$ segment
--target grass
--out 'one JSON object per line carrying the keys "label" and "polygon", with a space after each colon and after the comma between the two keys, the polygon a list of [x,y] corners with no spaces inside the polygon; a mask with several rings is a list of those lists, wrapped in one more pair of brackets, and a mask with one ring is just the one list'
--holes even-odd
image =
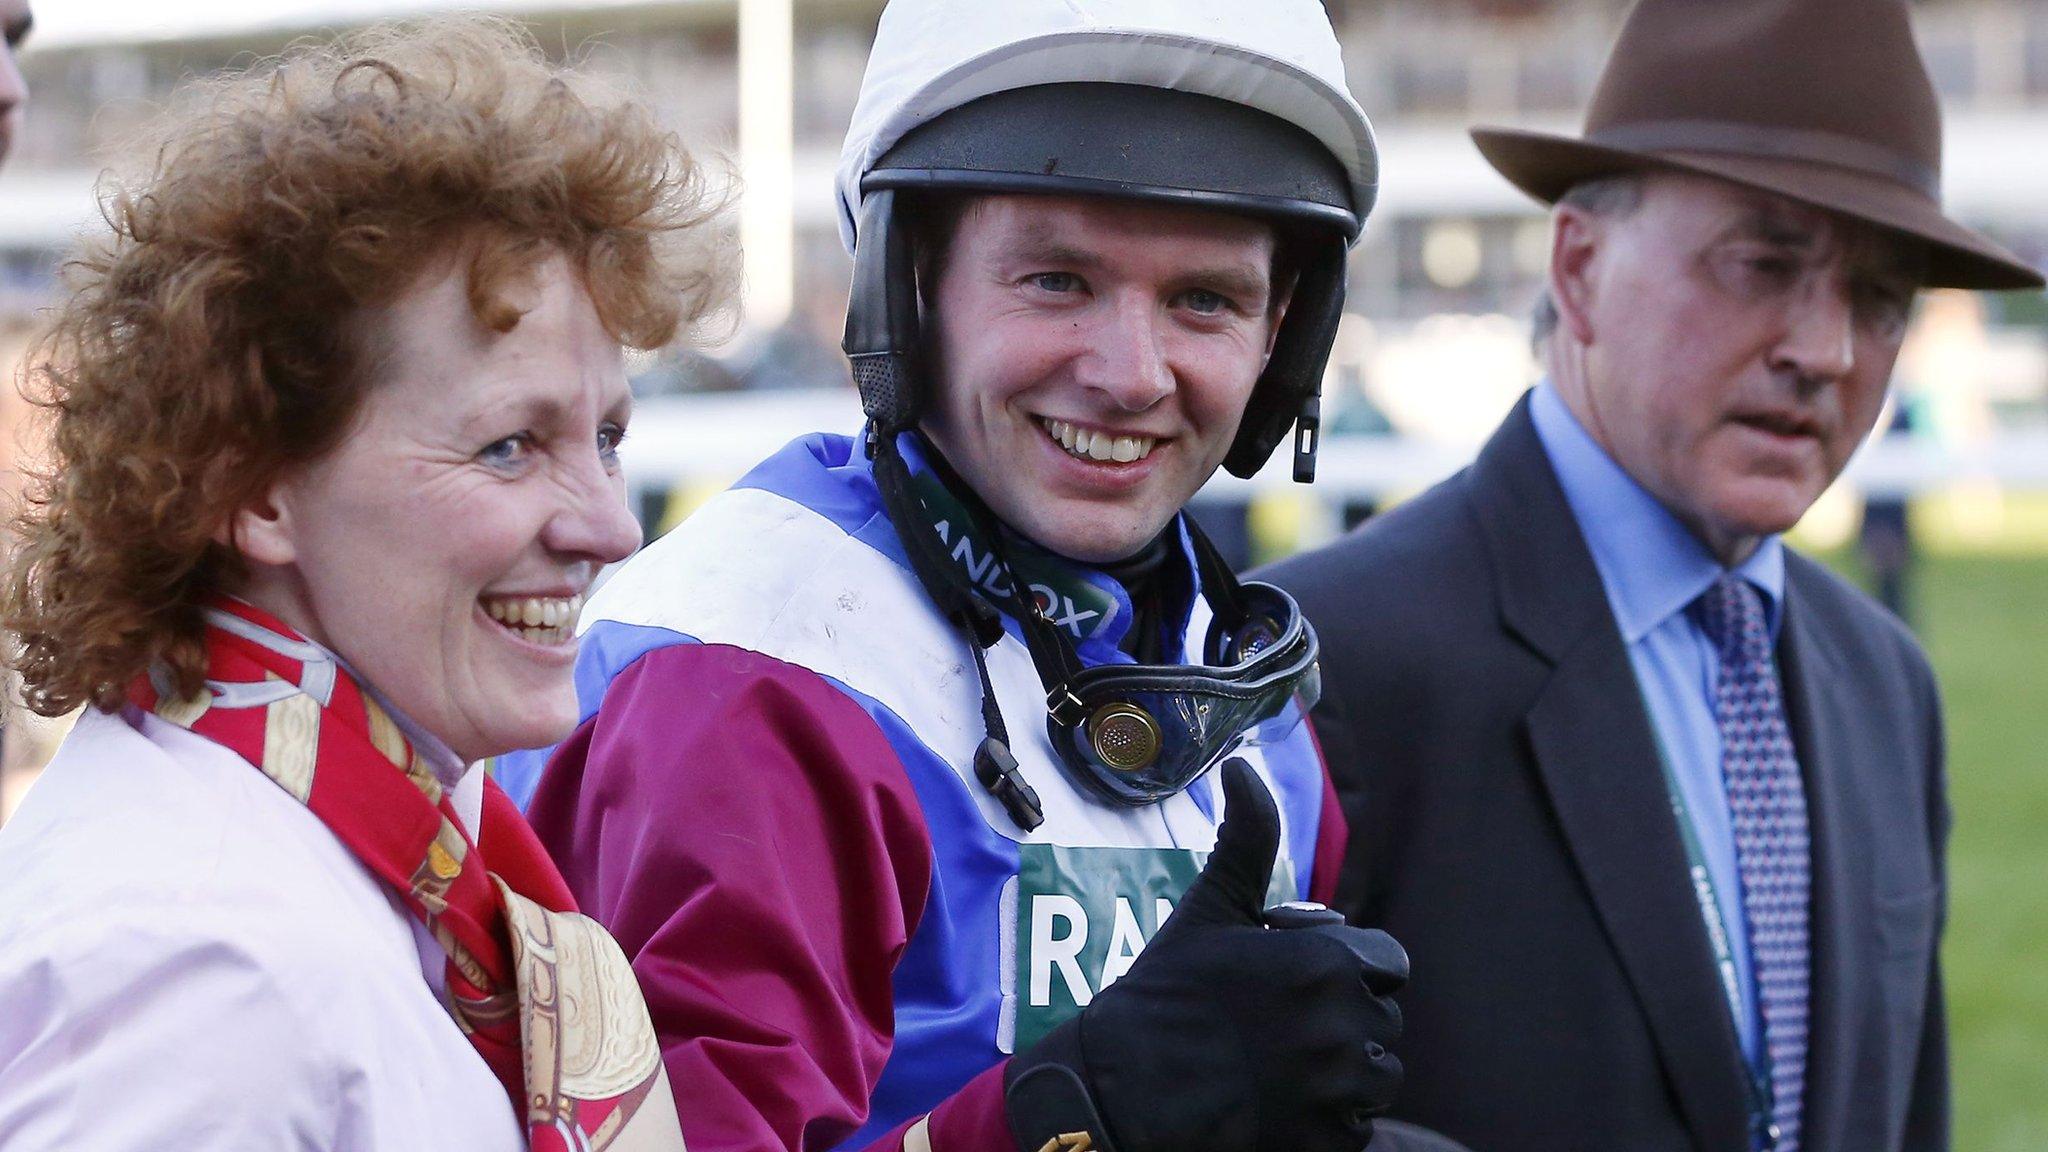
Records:
{"label": "grass", "polygon": [[1943,686],[1949,730],[1950,791],[1956,822],[1950,857],[1951,911],[1944,952],[1950,1012],[1958,1152],[2040,1152],[2048,1147],[2048,557],[1949,554],[1927,557],[1919,577],[1919,629]]}

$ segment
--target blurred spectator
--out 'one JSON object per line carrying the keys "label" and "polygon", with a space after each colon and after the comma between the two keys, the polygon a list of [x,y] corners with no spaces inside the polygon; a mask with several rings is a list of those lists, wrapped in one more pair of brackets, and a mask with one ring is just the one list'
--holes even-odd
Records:
{"label": "blurred spectator", "polygon": [[[1397,433],[1385,411],[1366,393],[1361,381],[1353,380],[1340,405],[1324,427],[1325,435],[1392,437]],[[1347,532],[1359,526],[1379,511],[1379,501],[1367,495],[1353,494],[1345,496],[1341,510],[1342,529]]]}
{"label": "blurred spectator", "polygon": [[[0,163],[6,158],[28,94],[26,85],[14,56],[28,35],[33,23],[27,0],[0,0]],[[8,728],[12,727],[12,685],[7,685],[7,690],[0,699],[0,823],[4,821],[24,783],[17,779],[18,771],[14,764],[21,741],[7,739]],[[4,346],[12,341],[0,331],[0,380],[13,381],[13,358]],[[0,475],[12,475],[12,434],[0,446]],[[12,432],[13,422],[11,411],[0,418],[0,431]],[[0,405],[5,405],[12,392],[11,388],[0,394]]]}
{"label": "blurred spectator", "polygon": [[[0,823],[4,823],[34,776],[34,769],[48,758],[62,732],[62,725],[40,719],[14,706],[18,686],[11,676],[0,680]],[[16,387],[23,355],[31,332],[26,318],[0,316],[0,509],[12,510],[20,488],[21,451],[27,408]]]}
{"label": "blurred spectator", "polygon": [[15,59],[15,55],[31,30],[33,20],[27,0],[0,0],[0,162],[4,162],[28,95],[26,84]]}
{"label": "blurred spectator", "polygon": [[[1858,549],[1868,569],[1875,596],[1898,618],[1911,625],[1910,583],[1915,554],[1910,528],[1907,497],[1902,493],[1873,494],[1866,502],[1859,532]],[[1895,403],[1893,417],[1884,434],[1890,437],[1909,438],[1915,429],[1912,409],[1902,396]]]}

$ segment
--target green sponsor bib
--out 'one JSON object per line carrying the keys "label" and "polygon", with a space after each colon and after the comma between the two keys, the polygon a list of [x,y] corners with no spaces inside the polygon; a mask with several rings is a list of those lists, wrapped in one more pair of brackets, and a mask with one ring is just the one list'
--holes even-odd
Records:
{"label": "green sponsor bib", "polygon": [[[1014,928],[1014,987],[1003,990],[1015,1005],[1014,1051],[1024,1050],[1076,1013],[1127,970],[1197,876],[1208,854],[1173,848],[1083,848],[1021,844]],[[1297,898],[1292,868],[1284,859],[1276,869],[1268,895],[1269,905]]]}

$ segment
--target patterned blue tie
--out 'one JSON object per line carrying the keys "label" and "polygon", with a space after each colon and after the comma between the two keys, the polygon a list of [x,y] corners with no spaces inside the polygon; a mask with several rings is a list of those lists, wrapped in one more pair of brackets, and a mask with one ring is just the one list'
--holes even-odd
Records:
{"label": "patterned blue tie", "polygon": [[1775,1144],[1761,1139],[1760,1146],[1776,1152],[1799,1152],[1808,1034],[1810,975],[1809,919],[1811,863],[1807,807],[1760,594],[1744,579],[1725,573],[1698,601],[1701,627],[1718,648],[1719,670],[1715,685],[1715,711],[1722,744],[1722,762],[1773,1095],[1773,1121],[1780,1135]]}

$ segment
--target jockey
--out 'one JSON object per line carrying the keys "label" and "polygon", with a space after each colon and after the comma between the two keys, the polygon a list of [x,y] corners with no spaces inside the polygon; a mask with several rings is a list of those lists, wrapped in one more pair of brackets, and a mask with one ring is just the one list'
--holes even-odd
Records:
{"label": "jockey", "polygon": [[1346,833],[1303,711],[1317,692],[1316,636],[1278,588],[1237,580],[1182,509],[1219,466],[1250,476],[1292,431],[1296,478],[1313,474],[1319,382],[1342,309],[1345,261],[1376,195],[1377,159],[1369,122],[1345,88],[1336,37],[1316,0],[1281,0],[1247,20],[1239,0],[893,0],[884,12],[843,155],[837,197],[855,266],[845,341],[868,421],[860,436],[817,434],[791,444],[626,565],[588,605],[579,671],[585,721],[548,761],[528,813],[585,907],[617,936],[643,985],[694,1150],[1099,1147],[1141,1152],[1362,1149],[1400,1079],[1392,992],[1407,974],[1399,945],[1305,902],[1329,897]]}

